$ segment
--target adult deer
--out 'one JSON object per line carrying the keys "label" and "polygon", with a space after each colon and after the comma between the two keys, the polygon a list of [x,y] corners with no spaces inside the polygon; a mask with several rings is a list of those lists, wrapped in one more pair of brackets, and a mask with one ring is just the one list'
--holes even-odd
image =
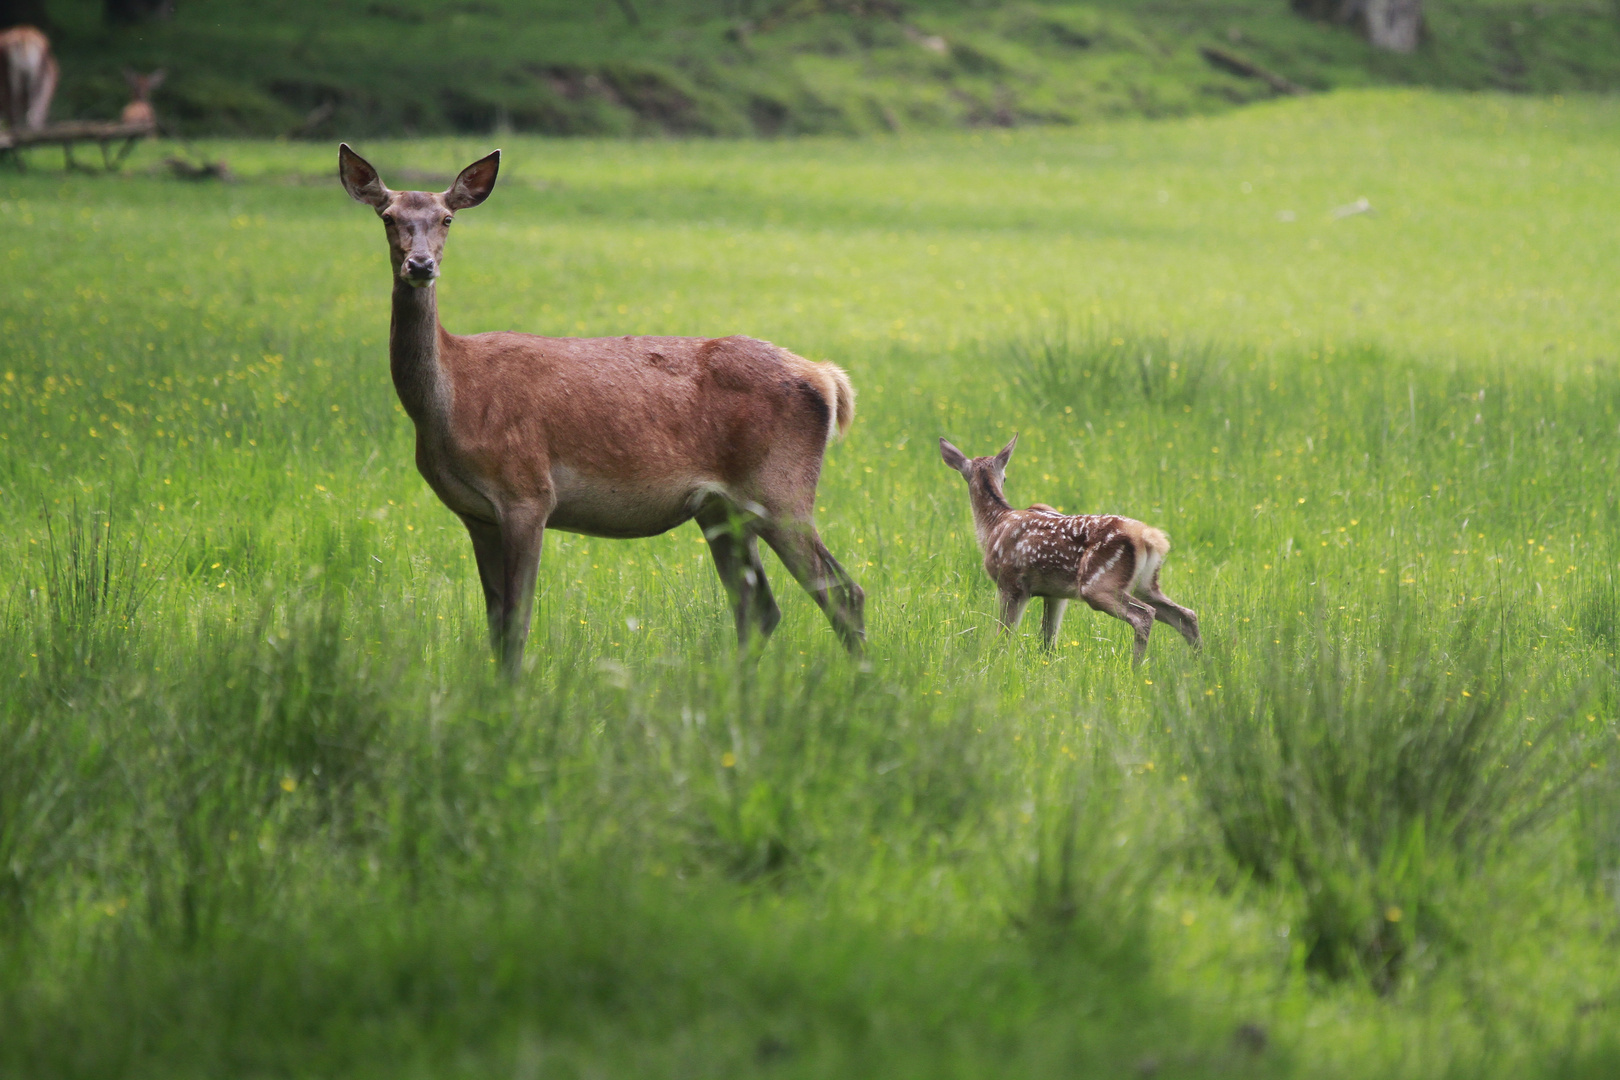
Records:
{"label": "adult deer", "polygon": [[1017,441],[1016,435],[995,457],[969,458],[942,437],[939,446],[945,463],[961,474],[968,483],[977,539],[984,556],[984,568],[1001,592],[1001,622],[1009,632],[1016,629],[1032,596],[1044,597],[1043,640],[1048,649],[1054,644],[1068,601],[1076,598],[1131,625],[1135,635],[1134,664],[1142,662],[1154,619],[1170,624],[1195,648],[1201,645],[1197,614],[1167,598],[1159,588],[1158,574],[1170,546],[1164,532],[1132,519],[1111,515],[1065,516],[1046,504],[1035,504],[1023,511],[1013,509],[1004,496],[1005,471]]}
{"label": "adult deer", "polygon": [[545,528],[620,539],[653,536],[694,518],[704,530],[716,568],[733,604],[739,643],[746,646],[751,630],[767,637],[780,618],[756,544],[762,537],[824,611],[848,650],[858,652],[864,639],[864,593],[824,547],[812,523],[815,498],[825,447],[852,422],[854,392],[844,371],[749,337],[699,338],[632,336],[587,339],[549,338],[517,333],[449,334],[438,322],[435,291],[445,240],[455,213],[484,202],[497,181],[499,150],[465,168],[444,193],[388,190],[373,167],[344,144],[339,153],[339,175],[350,196],[375,208],[385,227],[393,269],[390,361],[396,391],[417,432],[416,465],[436,494],[468,527],[483,584],[492,646],[508,674],[519,672]]}
{"label": "adult deer", "polygon": [[51,101],[57,85],[59,70],[45,34],[35,27],[23,25],[0,31],[0,113],[14,132],[39,130],[45,126]]}
{"label": "adult deer", "polygon": [[166,76],[166,70],[160,68],[147,75],[142,75],[129,68],[124,68],[123,76],[130,89],[132,100],[122,108],[121,119],[122,124],[156,127],[156,114],[149,97],[162,83]]}

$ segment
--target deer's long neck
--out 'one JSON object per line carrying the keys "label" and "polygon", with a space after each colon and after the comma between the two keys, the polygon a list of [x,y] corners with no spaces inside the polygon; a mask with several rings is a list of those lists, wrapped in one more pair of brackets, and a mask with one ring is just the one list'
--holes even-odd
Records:
{"label": "deer's long neck", "polygon": [[977,536],[982,547],[986,544],[990,532],[1012,508],[1005,498],[1001,487],[987,473],[979,473],[970,480],[970,494]]}
{"label": "deer's long neck", "polygon": [[408,415],[419,424],[437,412],[446,402],[446,380],[439,361],[442,341],[447,336],[438,323],[435,286],[416,288],[396,280],[393,291],[390,336],[391,372],[398,396]]}

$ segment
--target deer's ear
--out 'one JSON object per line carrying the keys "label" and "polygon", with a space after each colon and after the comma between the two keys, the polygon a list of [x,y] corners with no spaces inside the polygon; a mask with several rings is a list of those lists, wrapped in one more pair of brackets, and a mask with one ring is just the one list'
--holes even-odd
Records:
{"label": "deer's ear", "polygon": [[465,168],[443,195],[446,205],[453,211],[479,205],[489,196],[495,184],[498,173],[501,151],[497,150]]}
{"label": "deer's ear", "polygon": [[339,161],[339,175],[345,190],[356,200],[379,209],[386,204],[390,194],[374,168],[345,144],[340,144]]}
{"label": "deer's ear", "polygon": [[151,73],[148,77],[147,82],[147,89],[149,92],[158,88],[164,81],[166,77],[166,68],[159,68]]}
{"label": "deer's ear", "polygon": [[967,459],[963,453],[942,436],[939,441],[942,458],[947,465],[957,471],[964,474],[968,464]]}
{"label": "deer's ear", "polygon": [[998,472],[1004,472],[1007,465],[1013,453],[1017,440],[1016,433],[1011,440],[1002,449],[995,457],[994,462]]}

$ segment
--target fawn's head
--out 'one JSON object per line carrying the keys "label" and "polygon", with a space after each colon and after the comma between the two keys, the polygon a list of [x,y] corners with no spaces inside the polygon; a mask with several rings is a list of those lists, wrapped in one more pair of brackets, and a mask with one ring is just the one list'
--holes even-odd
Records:
{"label": "fawn's head", "polygon": [[149,103],[150,94],[162,84],[166,76],[166,70],[160,68],[145,76],[127,67],[122,70],[123,77],[130,89],[132,103]]}
{"label": "fawn's head", "polygon": [[969,485],[970,496],[977,505],[982,498],[1002,505],[1006,504],[1003,489],[1006,468],[1017,442],[1015,435],[994,457],[968,458],[956,447],[944,438],[940,437],[940,450],[944,462],[962,475]]}
{"label": "fawn's head", "polygon": [[465,168],[445,192],[391,191],[384,186],[376,170],[345,144],[340,145],[339,172],[344,187],[354,199],[372,206],[384,223],[396,279],[417,288],[433,284],[439,274],[445,240],[455,212],[484,202],[496,182],[500,158],[499,149]]}

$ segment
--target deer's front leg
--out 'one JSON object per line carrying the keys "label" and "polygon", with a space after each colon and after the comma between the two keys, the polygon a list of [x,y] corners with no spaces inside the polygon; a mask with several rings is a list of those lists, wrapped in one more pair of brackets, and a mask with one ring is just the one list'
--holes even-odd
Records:
{"label": "deer's front leg", "polygon": [[1053,649],[1063,619],[1068,600],[1063,598],[1048,596],[1043,598],[1044,604],[1042,626],[1043,642],[1046,648]]}
{"label": "deer's front leg", "polygon": [[1006,633],[1010,634],[1017,630],[1031,596],[1027,593],[1004,587],[1000,591],[1001,605],[1000,621]]}
{"label": "deer's front leg", "polygon": [[498,659],[501,654],[501,615],[504,591],[504,558],[499,527],[491,523],[463,516],[462,520],[467,528],[474,548],[476,561],[486,605],[486,613],[490,644]]}
{"label": "deer's front leg", "polygon": [[491,615],[492,631],[496,639],[496,652],[504,674],[515,679],[520,673],[525,643],[530,629],[534,593],[546,515],[538,507],[521,506],[506,509],[502,514],[500,537],[502,556],[501,592],[499,611]]}

